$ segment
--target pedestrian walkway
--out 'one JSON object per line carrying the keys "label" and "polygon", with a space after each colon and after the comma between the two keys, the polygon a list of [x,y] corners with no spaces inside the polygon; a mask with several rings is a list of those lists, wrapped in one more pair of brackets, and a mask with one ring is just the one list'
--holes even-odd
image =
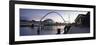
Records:
{"label": "pedestrian walkway", "polygon": [[76,28],[76,26],[72,26],[69,31],[68,34],[80,33],[89,33],[90,32],[90,28],[88,27],[81,27],[77,26]]}

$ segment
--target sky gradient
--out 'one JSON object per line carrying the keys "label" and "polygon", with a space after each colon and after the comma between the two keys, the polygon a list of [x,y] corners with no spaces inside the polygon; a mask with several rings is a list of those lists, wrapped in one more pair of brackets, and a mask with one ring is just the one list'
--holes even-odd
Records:
{"label": "sky gradient", "polygon": [[20,20],[31,20],[29,21],[33,20],[40,21],[40,19],[48,13],[53,11],[59,13],[64,19],[64,20],[57,14],[55,13],[51,13],[49,14],[45,17],[44,17],[42,21],[46,19],[51,19],[55,22],[58,22],[63,23],[64,21],[65,20],[67,24],[68,22],[73,23],[76,18],[79,14],[84,14],[88,13],[84,11],[80,11],[66,10],[51,10],[47,9],[49,10],[45,9],[27,9],[21,8],[20,11]]}

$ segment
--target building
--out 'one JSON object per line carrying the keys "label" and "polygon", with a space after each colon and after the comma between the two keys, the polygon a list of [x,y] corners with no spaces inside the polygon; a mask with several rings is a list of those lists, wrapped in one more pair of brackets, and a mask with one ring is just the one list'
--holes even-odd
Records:
{"label": "building", "polygon": [[31,26],[32,25],[32,21],[24,20],[20,20],[20,26],[22,27]]}
{"label": "building", "polygon": [[86,26],[89,27],[90,25],[90,12],[86,13],[88,14],[79,14],[75,20],[75,23],[78,25]]}
{"label": "building", "polygon": [[51,19],[47,19],[43,21],[44,26],[46,24],[53,24],[55,22]]}

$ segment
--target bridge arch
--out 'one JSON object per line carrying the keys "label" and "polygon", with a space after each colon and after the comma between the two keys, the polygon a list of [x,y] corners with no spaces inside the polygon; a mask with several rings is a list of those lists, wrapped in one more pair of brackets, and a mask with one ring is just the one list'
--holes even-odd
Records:
{"label": "bridge arch", "polygon": [[52,11],[48,13],[43,16],[40,20],[40,22],[48,15],[52,13],[54,13],[61,17],[64,22],[66,22],[60,13],[53,11]]}
{"label": "bridge arch", "polygon": [[41,26],[42,28],[42,23],[41,23],[44,18],[48,15],[52,13],[54,13],[61,17],[61,19],[65,22],[66,22],[60,13],[54,11],[50,11],[52,12],[49,12],[43,16],[40,20],[40,24],[38,32],[39,35],[40,33],[40,31],[42,30]]}

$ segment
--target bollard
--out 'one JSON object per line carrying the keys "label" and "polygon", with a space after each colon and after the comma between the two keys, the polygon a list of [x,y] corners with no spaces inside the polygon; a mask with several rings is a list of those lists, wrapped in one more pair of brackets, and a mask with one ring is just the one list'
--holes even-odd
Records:
{"label": "bollard", "polygon": [[60,33],[61,29],[57,29],[57,34],[60,34],[61,32]]}
{"label": "bollard", "polygon": [[38,28],[37,33],[39,36],[40,32],[40,28]]}

